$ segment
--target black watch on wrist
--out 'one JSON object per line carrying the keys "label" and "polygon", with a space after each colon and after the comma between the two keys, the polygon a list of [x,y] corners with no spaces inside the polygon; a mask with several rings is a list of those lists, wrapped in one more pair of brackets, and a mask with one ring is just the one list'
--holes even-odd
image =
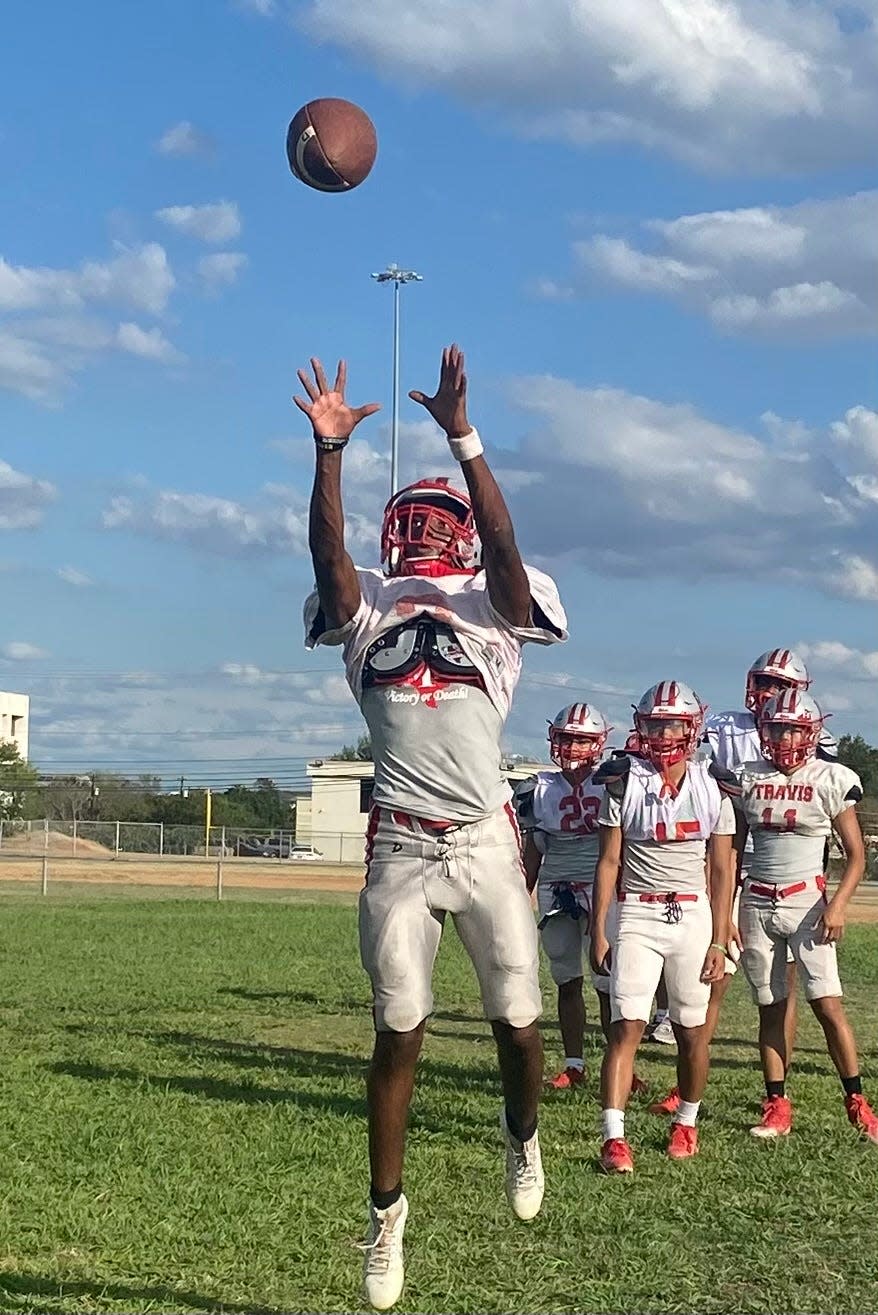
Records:
{"label": "black watch on wrist", "polygon": [[315,443],[318,450],[325,452],[333,452],[342,450],[347,445],[350,436],[339,436],[333,437],[315,436]]}

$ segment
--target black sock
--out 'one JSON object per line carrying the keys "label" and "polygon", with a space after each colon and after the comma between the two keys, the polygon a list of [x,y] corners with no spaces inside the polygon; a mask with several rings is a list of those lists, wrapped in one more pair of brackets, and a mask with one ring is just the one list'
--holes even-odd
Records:
{"label": "black sock", "polygon": [[511,1135],[520,1142],[530,1141],[536,1133],[537,1125],[537,1120],[535,1119],[528,1125],[523,1127],[519,1126],[516,1121],[512,1118],[507,1107],[505,1112],[506,1124]]}
{"label": "black sock", "polygon": [[782,1079],[781,1081],[768,1081],[765,1083],[766,1091],[768,1097],[783,1097],[785,1094],[785,1083]]}
{"label": "black sock", "polygon": [[377,1210],[385,1210],[397,1203],[402,1194],[402,1185],[400,1182],[395,1188],[389,1191],[380,1191],[372,1186],[370,1188],[370,1198],[373,1205]]}
{"label": "black sock", "polygon": [[846,1096],[862,1093],[861,1078],[859,1074],[854,1076],[841,1079]]}

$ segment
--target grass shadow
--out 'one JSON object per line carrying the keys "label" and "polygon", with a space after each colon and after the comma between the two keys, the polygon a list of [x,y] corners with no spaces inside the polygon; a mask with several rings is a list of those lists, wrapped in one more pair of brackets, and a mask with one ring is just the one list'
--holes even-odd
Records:
{"label": "grass shadow", "polygon": [[148,1286],[140,1287],[108,1282],[48,1278],[24,1274],[0,1272],[0,1293],[7,1297],[20,1297],[26,1300],[13,1307],[7,1306],[4,1301],[3,1309],[46,1309],[34,1302],[34,1298],[54,1298],[58,1301],[87,1298],[108,1298],[118,1303],[117,1310],[127,1309],[126,1302],[150,1302],[162,1310],[177,1306],[185,1306],[208,1315],[281,1315],[280,1308],[239,1304],[193,1292],[162,1286]]}

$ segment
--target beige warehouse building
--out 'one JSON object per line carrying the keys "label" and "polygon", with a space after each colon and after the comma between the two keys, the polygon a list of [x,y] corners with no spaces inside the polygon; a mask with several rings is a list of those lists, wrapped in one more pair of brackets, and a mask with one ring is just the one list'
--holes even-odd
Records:
{"label": "beige warehouse building", "polygon": [[[317,760],[306,765],[311,784],[310,798],[299,798],[296,811],[296,843],[310,846],[329,862],[362,863],[374,772],[373,762],[357,761]],[[545,765],[511,760],[504,768],[504,774],[513,783],[532,774]]]}
{"label": "beige warehouse building", "polygon": [[0,742],[12,743],[17,747],[21,757],[26,760],[28,756],[29,740],[29,695],[0,691]]}

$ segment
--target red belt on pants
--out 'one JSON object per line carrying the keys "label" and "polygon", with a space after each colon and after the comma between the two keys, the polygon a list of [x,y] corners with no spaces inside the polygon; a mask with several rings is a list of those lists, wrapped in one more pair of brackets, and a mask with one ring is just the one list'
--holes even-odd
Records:
{"label": "red belt on pants", "polygon": [[700,895],[694,893],[686,893],[666,892],[631,894],[622,891],[618,896],[619,901],[623,901],[627,898],[637,899],[641,902],[650,903],[665,903],[672,904],[697,901]]}
{"label": "red belt on pants", "polygon": [[[787,886],[769,885],[747,879],[746,889],[751,893],[769,898],[776,902],[807,890],[811,879],[805,879]],[[817,890],[821,893],[825,892],[826,886],[826,878],[821,874],[813,878]]]}

